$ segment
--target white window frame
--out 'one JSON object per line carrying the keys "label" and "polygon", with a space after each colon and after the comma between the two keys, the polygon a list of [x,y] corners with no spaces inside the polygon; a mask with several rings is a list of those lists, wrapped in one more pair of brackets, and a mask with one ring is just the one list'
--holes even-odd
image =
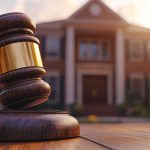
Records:
{"label": "white window frame", "polygon": [[89,45],[88,41],[84,40],[80,40],[82,41],[79,41],[78,50],[79,48],[78,53],[78,58],[81,60],[86,60],[87,58],[88,57],[85,58],[80,55],[80,44],[83,43],[87,43],[87,51],[89,49]]}
{"label": "white window frame", "polygon": [[[129,41],[129,60],[134,62],[135,61],[143,61],[144,59],[144,52],[145,54],[144,49],[144,41],[141,39],[134,39],[133,41],[133,39]],[[136,43],[139,43],[140,49],[141,53],[140,51],[141,55],[140,58],[137,58],[133,57],[132,53],[134,53],[133,50],[134,52],[134,47],[132,46]]]}
{"label": "white window frame", "polygon": [[[61,37],[56,35],[57,36],[54,35],[50,35],[52,36],[47,36],[46,39],[46,59],[51,60],[59,60],[60,58],[61,52]],[[58,56],[51,56],[47,55],[48,50],[48,46],[49,38],[55,38],[60,40],[59,43],[60,41],[60,49],[57,55]]]}
{"label": "white window frame", "polygon": [[[80,39],[78,45],[78,56],[79,60],[86,61],[96,61],[109,62],[111,58],[110,57],[111,51],[110,40],[104,39],[94,39],[88,40],[84,39]],[[102,49],[98,52],[100,52],[100,56],[96,58],[85,57],[81,57],[80,54],[80,43],[83,42],[87,43],[88,47],[87,50],[88,48],[88,52],[90,48],[90,44],[94,42],[97,42],[98,45],[102,44],[103,42],[107,42],[108,48],[108,58],[106,59],[102,57]]]}
{"label": "white window frame", "polygon": [[[58,90],[57,88],[58,93],[56,97],[56,99],[53,99],[49,97],[49,98],[53,100],[48,100],[48,102],[46,103],[53,104],[58,104],[60,101],[60,73],[58,72],[52,71],[48,71],[45,78],[47,80],[46,78],[52,77],[56,77],[57,81],[57,86]],[[50,84],[51,90],[52,88]]]}
{"label": "white window frame", "polygon": [[132,73],[134,74],[130,74],[130,90],[132,91],[133,90],[134,92],[133,81],[135,79],[140,79],[142,81],[141,90],[141,94],[142,98],[145,98],[145,78],[144,74],[136,74]]}

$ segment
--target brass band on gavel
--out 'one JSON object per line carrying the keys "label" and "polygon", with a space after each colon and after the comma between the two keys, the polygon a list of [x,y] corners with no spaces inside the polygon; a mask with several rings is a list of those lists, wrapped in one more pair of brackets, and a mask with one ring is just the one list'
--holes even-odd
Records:
{"label": "brass band on gavel", "polygon": [[38,44],[31,42],[18,42],[16,43],[15,43],[3,46],[4,47],[0,47],[0,74],[1,74],[17,69],[26,67],[35,66],[39,67],[43,67],[42,61]]}

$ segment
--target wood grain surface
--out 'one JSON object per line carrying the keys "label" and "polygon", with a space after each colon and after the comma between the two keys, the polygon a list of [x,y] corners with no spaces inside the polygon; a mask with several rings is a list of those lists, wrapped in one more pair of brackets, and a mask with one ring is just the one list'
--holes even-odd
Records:
{"label": "wood grain surface", "polygon": [[71,139],[40,142],[29,142],[11,143],[13,142],[7,143],[0,143],[0,150],[27,150],[25,149],[32,150],[83,150],[150,150],[150,124],[111,124],[107,125],[103,124],[98,125],[93,125],[89,124],[89,125],[84,124],[86,125],[81,125],[81,136],[78,138]]}
{"label": "wood grain surface", "polygon": [[84,140],[86,139],[78,138],[74,138],[76,139],[60,140],[56,141],[42,142],[32,142],[24,143],[26,142],[18,143],[1,143],[0,146],[0,150],[108,150],[103,147],[90,142],[91,141]]}
{"label": "wood grain surface", "polygon": [[112,124],[110,125],[85,125],[81,126],[81,136],[86,139],[102,144],[114,150],[150,150],[150,124]]}

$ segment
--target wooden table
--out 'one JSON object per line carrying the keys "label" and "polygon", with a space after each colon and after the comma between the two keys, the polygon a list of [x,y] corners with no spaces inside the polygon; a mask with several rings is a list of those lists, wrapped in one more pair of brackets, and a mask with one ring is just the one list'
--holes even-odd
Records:
{"label": "wooden table", "polygon": [[0,150],[150,150],[150,124],[111,124],[107,125],[103,124],[84,124],[86,125],[81,125],[81,136],[78,138],[62,140],[52,141],[37,142],[33,142],[7,143],[0,143]]}

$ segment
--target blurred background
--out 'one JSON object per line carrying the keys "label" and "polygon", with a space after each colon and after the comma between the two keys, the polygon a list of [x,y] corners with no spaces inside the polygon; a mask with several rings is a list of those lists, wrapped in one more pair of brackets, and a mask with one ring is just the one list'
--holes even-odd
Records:
{"label": "blurred background", "polygon": [[[44,1],[38,0],[4,0],[6,1],[0,0],[1,10],[0,9],[0,14],[19,11],[26,13],[32,17],[34,21],[38,22],[36,23],[59,19],[63,19],[67,17],[72,13],[85,4],[89,0],[42,0]],[[150,12],[149,6],[150,2],[147,0],[101,0],[104,2],[111,8],[118,13],[123,17],[129,21],[133,23],[137,23],[146,26],[150,27],[150,22],[149,18]]]}
{"label": "blurred background", "polygon": [[[120,117],[124,116],[131,117],[150,117],[150,32],[150,11],[149,7],[150,3],[148,0],[42,0],[0,0],[0,14],[12,12],[22,12],[28,14],[37,24],[36,36],[40,39],[40,48],[45,68],[47,72],[45,79],[51,86],[52,90],[52,94],[49,99],[48,102],[34,109],[57,109],[68,110],[72,115],[77,116],[84,120],[81,116],[88,116],[88,120],[92,122],[99,121],[99,116],[114,116]],[[121,121],[115,118],[110,121]]]}

